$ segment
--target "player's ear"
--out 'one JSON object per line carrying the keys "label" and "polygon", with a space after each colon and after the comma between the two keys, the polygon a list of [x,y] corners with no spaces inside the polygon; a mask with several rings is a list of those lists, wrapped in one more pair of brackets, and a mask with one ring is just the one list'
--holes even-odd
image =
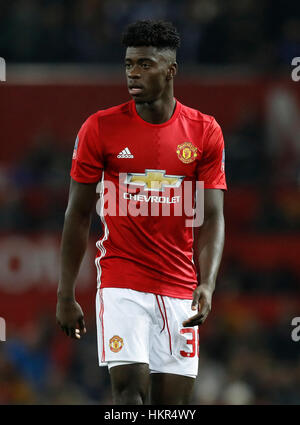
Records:
{"label": "player's ear", "polygon": [[167,80],[170,80],[174,78],[177,73],[178,66],[176,62],[173,63],[169,66],[167,76]]}

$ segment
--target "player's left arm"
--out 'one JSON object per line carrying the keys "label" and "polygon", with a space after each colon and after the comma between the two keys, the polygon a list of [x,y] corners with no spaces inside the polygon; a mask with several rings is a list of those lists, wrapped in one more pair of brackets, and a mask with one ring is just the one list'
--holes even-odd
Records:
{"label": "player's left arm", "polygon": [[194,252],[194,261],[197,271],[198,285],[193,294],[192,309],[199,313],[183,322],[183,327],[188,327],[200,325],[205,321],[211,309],[212,297],[215,287],[216,280],[222,256],[224,244],[224,238],[225,228],[223,210],[223,202],[224,194],[222,189],[205,189],[204,194],[204,221],[202,226],[194,227],[194,242],[193,246]]}

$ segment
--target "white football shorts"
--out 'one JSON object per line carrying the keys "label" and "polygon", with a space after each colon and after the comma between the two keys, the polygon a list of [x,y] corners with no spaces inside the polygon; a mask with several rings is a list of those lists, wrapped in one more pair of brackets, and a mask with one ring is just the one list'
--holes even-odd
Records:
{"label": "white football shorts", "polygon": [[168,373],[189,376],[195,378],[198,372],[199,346],[199,340],[198,327],[183,328],[182,322],[196,313],[191,310],[192,300],[180,299],[171,297],[152,294],[124,288],[105,288],[97,290],[96,301],[96,313],[99,366],[111,366],[130,363],[145,363],[149,364],[150,373]]}

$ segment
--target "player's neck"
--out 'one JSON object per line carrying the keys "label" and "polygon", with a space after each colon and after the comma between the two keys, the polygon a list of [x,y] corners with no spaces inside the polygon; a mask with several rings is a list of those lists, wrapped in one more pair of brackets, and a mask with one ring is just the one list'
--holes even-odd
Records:
{"label": "player's neck", "polygon": [[173,94],[166,99],[161,98],[153,102],[149,103],[136,103],[136,110],[139,116],[144,120],[152,124],[161,124],[168,121],[172,116],[175,110],[176,105],[176,101]]}

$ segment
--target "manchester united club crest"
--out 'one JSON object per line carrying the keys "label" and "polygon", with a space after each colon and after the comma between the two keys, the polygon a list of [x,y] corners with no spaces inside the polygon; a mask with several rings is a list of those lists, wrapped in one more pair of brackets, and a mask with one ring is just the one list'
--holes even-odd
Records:
{"label": "manchester united club crest", "polygon": [[197,149],[192,143],[188,142],[181,143],[183,144],[178,145],[176,151],[179,159],[184,163],[190,163],[194,161],[196,159],[197,155]]}
{"label": "manchester united club crest", "polygon": [[109,341],[110,350],[116,353],[119,352],[122,348],[124,344],[122,338],[116,335],[114,335]]}

